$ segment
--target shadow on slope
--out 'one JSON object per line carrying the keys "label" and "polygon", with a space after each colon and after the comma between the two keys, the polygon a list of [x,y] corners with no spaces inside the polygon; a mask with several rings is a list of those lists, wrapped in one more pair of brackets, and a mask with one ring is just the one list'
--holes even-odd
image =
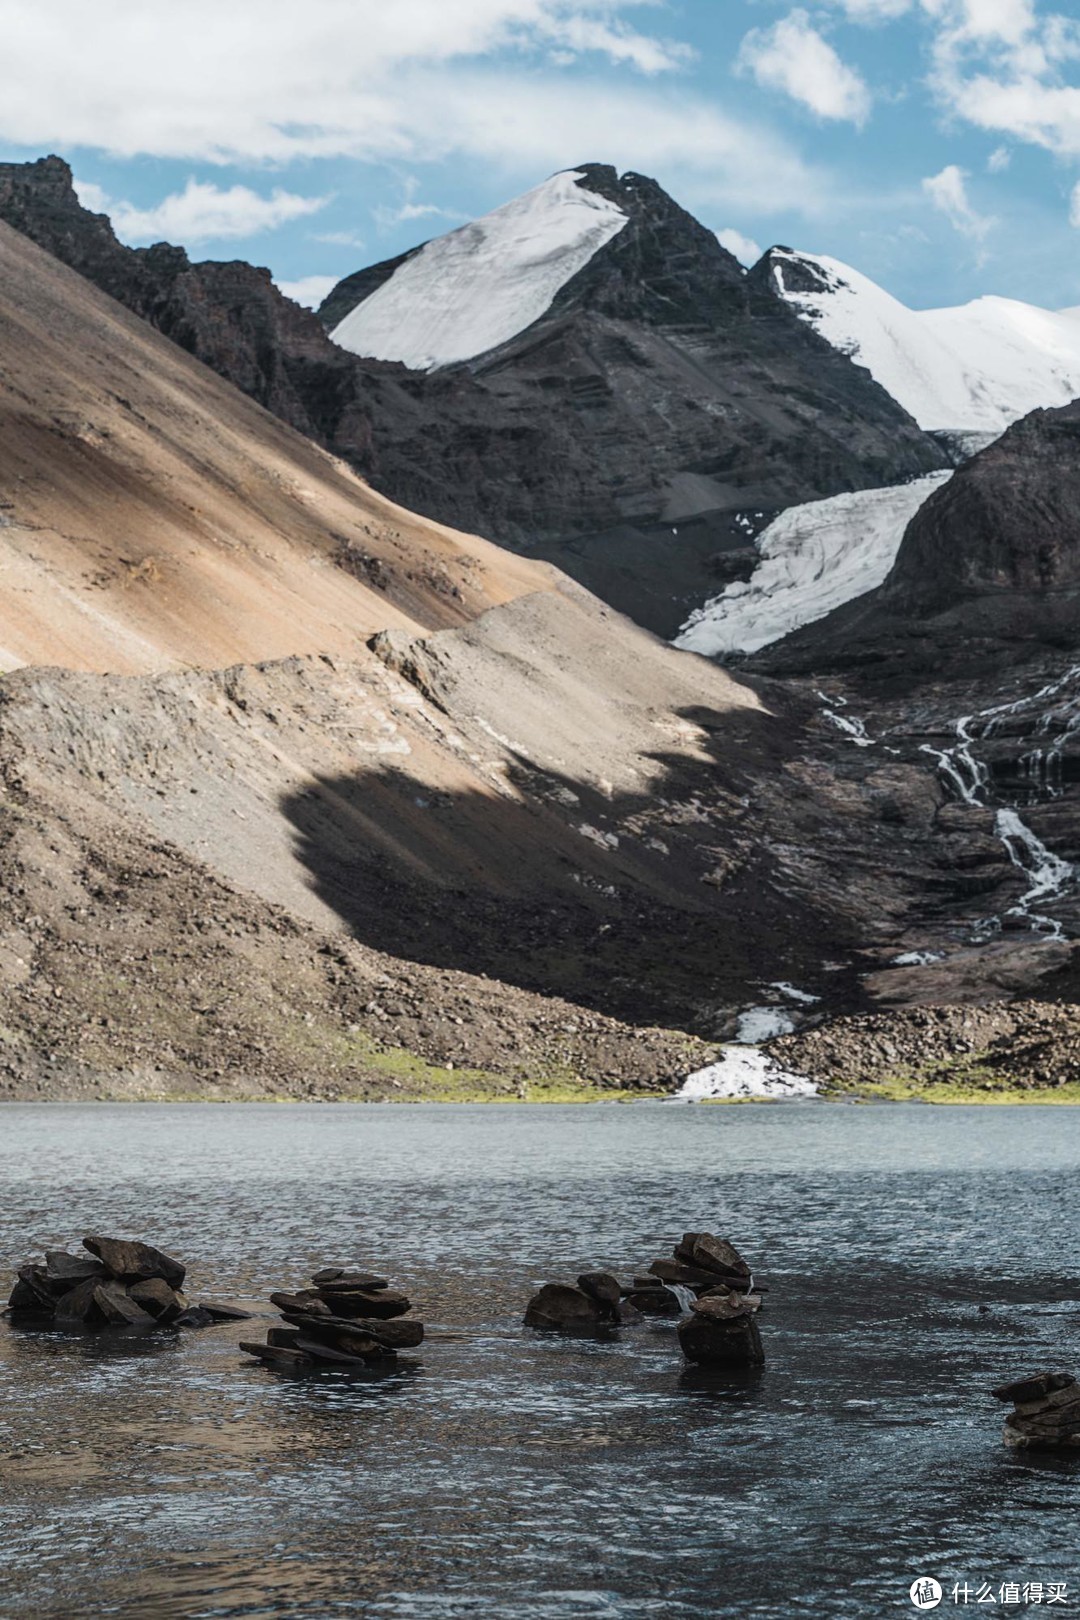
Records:
{"label": "shadow on slope", "polygon": [[850,944],[843,925],[773,887],[768,841],[748,805],[753,776],[775,771],[792,749],[794,729],[763,711],[726,712],[695,706],[678,713],[706,741],[704,758],[666,751],[646,755],[658,770],[645,791],[608,794],[569,775],[540,770],[520,752],[509,753],[505,792],[424,790],[406,771],[384,768],[325,778],[282,802],[296,833],[295,854],[309,871],[315,891],[359,940],[404,959],[479,974],[568,1000],[641,1026],[660,1023],[702,1032],[723,1030],[733,1008],[754,999],[756,987],[781,978],[820,984],[823,959]]}

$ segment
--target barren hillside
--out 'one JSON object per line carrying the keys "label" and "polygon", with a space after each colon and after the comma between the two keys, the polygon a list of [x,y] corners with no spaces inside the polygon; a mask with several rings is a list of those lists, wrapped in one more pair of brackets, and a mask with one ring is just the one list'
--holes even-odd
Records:
{"label": "barren hillside", "polygon": [[186,665],[211,666],[311,652],[350,654],[385,626],[438,629],[547,582],[549,571],[406,512],[372,491],[349,471],[8,226],[0,227],[0,669],[45,662],[75,669],[135,673]]}

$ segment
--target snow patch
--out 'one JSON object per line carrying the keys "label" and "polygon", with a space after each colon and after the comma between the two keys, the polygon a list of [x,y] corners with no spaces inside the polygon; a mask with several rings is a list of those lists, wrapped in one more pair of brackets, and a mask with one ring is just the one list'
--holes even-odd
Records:
{"label": "snow patch", "polygon": [[803,990],[786,981],[775,981],[768,987],[778,991],[790,999],[802,1004],[814,1004],[820,1002],[821,997],[817,995]]}
{"label": "snow patch", "polygon": [[401,362],[414,369],[431,370],[478,356],[506,342],[534,323],[549,309],[560,291],[628,222],[628,217],[615,203],[578,185],[581,173],[567,170],[482,218],[430,242],[402,264],[384,284],[349,313],[330,335],[337,344],[359,355]]}
{"label": "snow patch", "polygon": [[688,1077],[677,1094],[677,1100],[692,1102],[710,1099],[774,1099],[818,1096],[818,1085],[808,1077],[786,1070],[766,1054],[756,1050],[727,1049],[719,1061]]}
{"label": "snow patch", "polygon": [[[832,257],[773,251],[772,260],[775,289],[830,343],[862,365],[924,429],[1000,434],[1012,423],[1035,408],[1065,405],[1080,394],[1080,319],[1075,309],[1055,312],[1014,300],[989,296],[958,307],[927,310],[909,309],[864,275]],[[810,271],[820,290],[804,291],[790,285]],[[785,277],[785,264],[802,267],[803,275]]]}
{"label": "snow patch", "polygon": [[764,530],[759,542],[761,561],[749,581],[735,582],[692,614],[675,640],[676,647],[706,655],[756,651],[883,583],[892,566],[906,527],[924,502],[952,475],[939,472],[902,486],[851,493],[789,508]]}
{"label": "snow patch", "polygon": [[945,953],[929,951],[909,951],[892,958],[890,965],[901,967],[913,966],[918,967],[931,965],[943,959]]}
{"label": "snow patch", "polygon": [[759,1006],[746,1009],[738,1018],[735,1037],[736,1042],[743,1045],[752,1045],[794,1032],[795,1024],[791,1017],[784,1009],[774,1006]]}

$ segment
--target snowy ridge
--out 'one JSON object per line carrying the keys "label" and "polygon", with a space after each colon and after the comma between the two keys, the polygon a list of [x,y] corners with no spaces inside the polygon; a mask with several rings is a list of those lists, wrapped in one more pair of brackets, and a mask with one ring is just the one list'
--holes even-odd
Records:
{"label": "snowy ridge", "polygon": [[[1051,311],[1006,298],[987,296],[960,307],[917,311],[909,309],[864,275],[832,258],[773,249],[769,257],[773,286],[826,340],[861,364],[924,429],[1000,434],[1013,422],[1036,408],[1060,406],[1080,395],[1080,310]],[[804,290],[813,281],[816,290]]]}
{"label": "snowy ridge", "polygon": [[892,567],[906,527],[919,508],[952,474],[936,473],[902,486],[850,493],[790,508],[767,526],[759,540],[760,562],[749,580],[736,582],[692,614],[674,642],[679,648],[708,656],[756,651],[881,584]]}
{"label": "snowy ridge", "polygon": [[401,362],[413,369],[431,370],[483,354],[514,337],[545,314],[562,288],[628,223],[628,216],[613,202],[577,184],[583,175],[567,170],[484,217],[432,241],[400,266],[380,288],[353,309],[330,334],[336,343],[358,355]]}

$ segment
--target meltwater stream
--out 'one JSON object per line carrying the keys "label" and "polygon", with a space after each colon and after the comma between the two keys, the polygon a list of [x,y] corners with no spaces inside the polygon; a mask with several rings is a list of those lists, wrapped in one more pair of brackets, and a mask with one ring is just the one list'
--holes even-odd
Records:
{"label": "meltwater stream", "polygon": [[[1080,727],[1080,690],[1074,690],[1080,677],[1079,665],[1032,694],[957,719],[955,726],[956,742],[946,750],[923,744],[921,749],[936,760],[943,781],[966,804],[986,807],[991,786],[991,769],[974,752],[978,742],[999,735],[1010,722],[1026,725],[1047,742],[1020,757],[1019,768],[1033,795],[1060,796],[1062,764],[1067,746]],[[1064,896],[1076,877],[1074,866],[1053,853],[1013,807],[999,807],[995,815],[995,831],[1014,866],[1024,875],[1030,885],[1006,915],[1027,918],[1035,931],[1057,940],[1065,937],[1060,922],[1034,908]],[[999,918],[990,918],[983,927],[1000,927]]]}
{"label": "meltwater stream", "polygon": [[[316,1105],[0,1107],[0,1269],[94,1228],[152,1238],[189,1261],[192,1292],[267,1310],[268,1293],[331,1261],[355,1259],[399,1280],[430,1329],[426,1343],[386,1378],[282,1377],[240,1356],[238,1337],[262,1337],[270,1321],[136,1340],[0,1329],[0,1613],[6,1619],[251,1620],[701,1620],[721,1614],[747,1620],[910,1613],[910,1583],[1067,1582],[1073,1613],[1080,1571],[1076,1531],[1080,1460],[1026,1458],[1004,1448],[991,1385],[1041,1367],[1080,1368],[1080,1139],[1068,1108],[791,1105],[738,1108]],[[655,1321],[596,1340],[526,1331],[520,1317],[534,1287],[599,1265],[630,1278],[687,1229],[730,1234],[768,1289],[760,1321],[768,1365],[756,1379],[713,1378],[685,1368],[671,1322]]]}

